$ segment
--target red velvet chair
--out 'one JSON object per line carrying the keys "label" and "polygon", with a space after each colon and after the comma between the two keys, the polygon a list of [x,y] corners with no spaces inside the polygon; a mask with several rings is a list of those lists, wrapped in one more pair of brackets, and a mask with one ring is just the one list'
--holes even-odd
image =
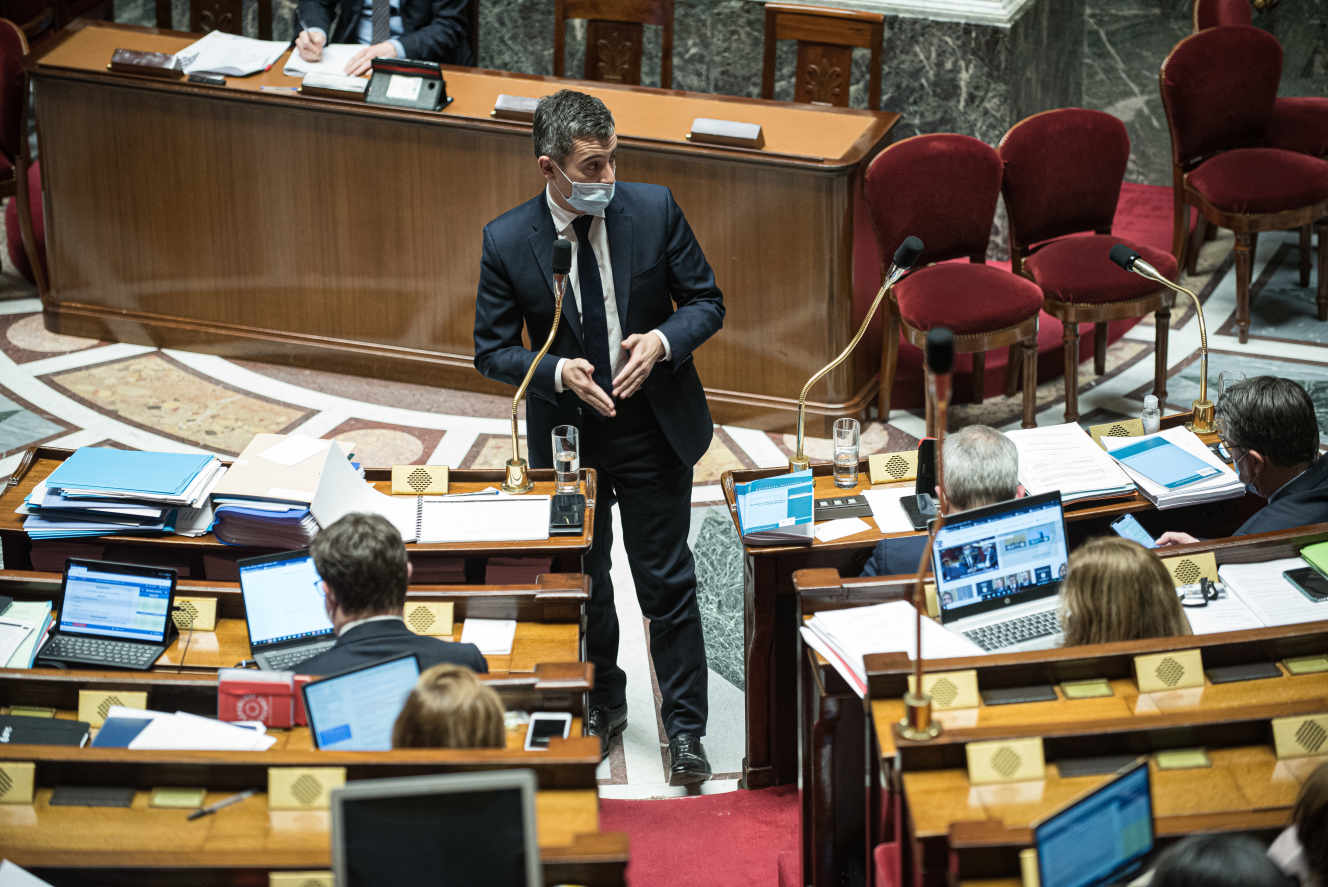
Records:
{"label": "red velvet chair", "polygon": [[[1154,312],[1156,330],[1154,393],[1165,403],[1168,334],[1172,293],[1120,268],[1106,258],[1113,244],[1126,243],[1170,279],[1176,278],[1177,261],[1167,252],[1110,236],[1131,144],[1124,124],[1112,115],[1092,110],[1069,108],[1041,112],[1018,123],[1003,137],[998,150],[1004,164],[1002,186],[1008,216],[1012,270],[1035,281],[1043,289],[1045,312],[1063,322],[1065,422],[1078,421],[1077,397],[1080,323],[1091,322],[1095,328],[1094,364],[1097,374],[1105,372],[1107,322]],[[1089,236],[1068,236],[1084,232],[1094,232]]]}
{"label": "red velvet chair", "polygon": [[[911,137],[887,147],[871,162],[865,177],[865,197],[884,264],[907,235],[918,235],[927,247],[912,272],[893,288],[883,331],[881,382],[878,404],[881,420],[887,420],[901,330],[905,340],[921,349],[932,326],[948,326],[955,334],[956,351],[972,353],[975,401],[982,402],[986,350],[1009,346],[1011,366],[1015,361],[1014,348],[1022,349],[1024,428],[1035,425],[1037,322],[1044,301],[1041,289],[1033,281],[984,264],[1001,178],[1001,159],[994,149],[974,138],[953,134],[930,134]],[[927,426],[932,431],[933,406],[928,385]],[[946,261],[968,257],[968,263]]]}
{"label": "red velvet chair", "polygon": [[[13,199],[6,211],[10,257],[21,272],[28,266],[25,276],[37,285],[39,294],[46,293],[44,238],[39,239],[33,223],[32,201],[34,194],[39,205],[41,197],[40,173],[36,164],[30,165],[26,120],[28,89],[23,65],[29,49],[22,28],[7,19],[0,19],[0,156],[9,166],[14,175]],[[16,244],[15,222],[19,230]]]}
{"label": "red velvet chair", "polygon": [[[1290,229],[1320,222],[1328,213],[1328,162],[1298,152],[1262,146],[1281,74],[1282,50],[1274,36],[1252,26],[1229,26],[1202,30],[1180,41],[1160,66],[1160,88],[1170,130],[1173,153],[1173,256],[1183,265],[1191,205],[1209,223],[1234,230],[1239,342],[1248,341],[1252,240],[1258,231]],[[1318,319],[1328,321],[1328,224],[1319,223]]]}

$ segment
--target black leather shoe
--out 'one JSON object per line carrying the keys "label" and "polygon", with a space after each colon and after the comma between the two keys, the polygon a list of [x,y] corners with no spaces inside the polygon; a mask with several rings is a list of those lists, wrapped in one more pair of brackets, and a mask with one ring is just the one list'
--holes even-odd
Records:
{"label": "black leather shoe", "polygon": [[609,746],[613,738],[623,733],[627,724],[627,707],[625,703],[616,706],[600,705],[591,705],[586,720],[586,729],[588,734],[600,737],[601,759],[607,757]]}
{"label": "black leather shoe", "polygon": [[688,786],[698,784],[710,778],[712,770],[699,737],[692,734],[681,733],[670,739],[669,748],[670,762],[669,785],[674,786]]}

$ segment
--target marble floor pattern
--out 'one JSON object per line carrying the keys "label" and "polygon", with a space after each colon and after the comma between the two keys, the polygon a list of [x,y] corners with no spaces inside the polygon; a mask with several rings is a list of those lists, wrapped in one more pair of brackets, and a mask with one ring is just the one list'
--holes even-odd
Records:
{"label": "marble floor pattern", "polygon": [[[173,451],[202,449],[233,456],[257,430],[353,439],[365,464],[432,463],[462,468],[502,466],[508,425],[503,398],[226,359],[206,354],[72,338],[45,331],[36,294],[7,267],[0,271],[0,477],[13,470],[26,446],[41,443],[63,447],[98,445]],[[744,750],[742,634],[742,556],[735,531],[723,507],[718,477],[728,467],[784,466],[793,446],[792,436],[723,425],[696,471],[691,532],[709,664],[710,720],[706,743],[716,776],[700,789],[710,793],[736,788]],[[1240,346],[1232,330],[1235,296],[1228,235],[1204,246],[1198,275],[1186,283],[1203,294],[1211,337],[1210,384],[1216,389],[1219,374],[1283,374],[1304,382],[1324,411],[1320,424],[1328,428],[1328,326],[1314,319],[1313,290],[1298,287],[1296,234],[1292,232],[1260,237],[1251,340]],[[643,618],[635,598],[618,527],[615,533],[615,578],[631,716],[627,732],[600,768],[601,793],[614,798],[660,797],[683,793],[666,785],[666,752]],[[1152,389],[1151,317],[1111,347],[1106,375],[1094,376],[1091,362],[1081,367],[1079,400],[1084,425],[1139,413],[1143,395]],[[1197,391],[1199,328],[1188,305],[1178,303],[1170,335],[1169,409],[1185,409]],[[921,414],[895,410],[887,423],[872,420],[863,428],[864,452],[911,447],[924,428]],[[1014,428],[1019,418],[1019,395],[951,408],[952,428],[976,421]],[[1063,395],[1059,377],[1039,385],[1038,424],[1061,422]],[[807,448],[813,459],[828,457],[828,441],[813,438]]]}

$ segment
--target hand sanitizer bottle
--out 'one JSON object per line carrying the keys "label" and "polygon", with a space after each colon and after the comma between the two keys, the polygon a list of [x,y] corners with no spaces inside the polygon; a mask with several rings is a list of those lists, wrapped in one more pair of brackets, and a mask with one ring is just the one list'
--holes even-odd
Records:
{"label": "hand sanitizer bottle", "polygon": [[1145,435],[1155,433],[1160,430],[1160,420],[1161,416],[1157,396],[1150,394],[1144,397],[1144,405],[1140,417]]}

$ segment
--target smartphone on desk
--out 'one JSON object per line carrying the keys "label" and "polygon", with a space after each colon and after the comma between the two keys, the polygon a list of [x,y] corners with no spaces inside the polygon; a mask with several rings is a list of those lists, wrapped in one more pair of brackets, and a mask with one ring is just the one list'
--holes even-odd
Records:
{"label": "smartphone on desk", "polygon": [[1322,603],[1328,600],[1328,579],[1311,567],[1283,571],[1283,576],[1313,603]]}
{"label": "smartphone on desk", "polygon": [[1134,541],[1147,548],[1156,548],[1156,542],[1146,531],[1133,515],[1125,514],[1110,524],[1111,529],[1122,537]]}
{"label": "smartphone on desk", "polygon": [[546,750],[552,737],[567,738],[570,731],[571,719],[571,713],[541,712],[534,712],[530,718],[524,746],[526,750]]}

